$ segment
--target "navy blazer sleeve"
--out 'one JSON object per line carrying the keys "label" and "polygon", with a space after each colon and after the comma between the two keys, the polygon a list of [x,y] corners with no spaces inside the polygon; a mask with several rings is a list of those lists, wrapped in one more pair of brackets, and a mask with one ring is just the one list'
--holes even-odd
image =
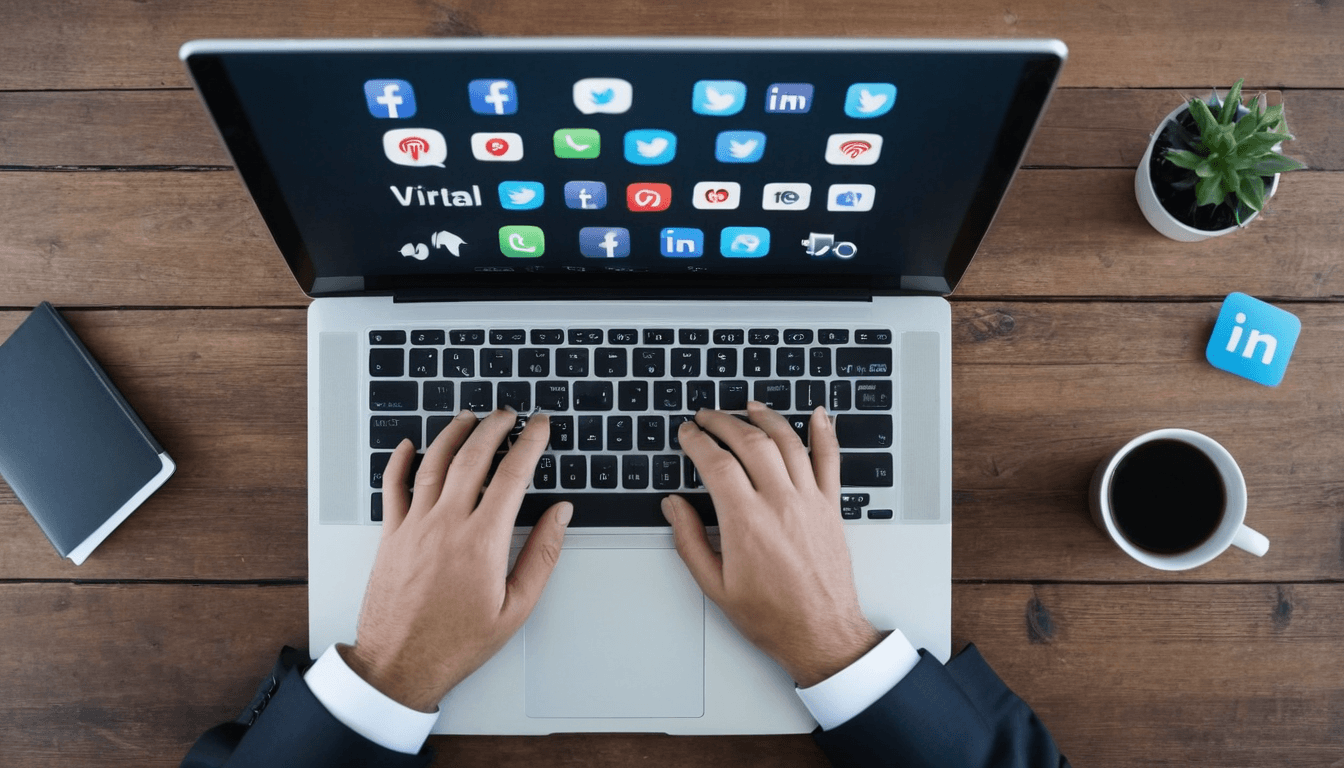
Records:
{"label": "navy blazer sleeve", "polygon": [[253,700],[236,721],[216,726],[201,737],[181,763],[182,768],[422,768],[430,763],[434,752],[426,748],[416,755],[409,755],[384,748],[355,733],[330,714],[311,692],[303,678],[303,671],[312,663],[306,653],[286,647],[271,674],[262,684]]}
{"label": "navy blazer sleeve", "polygon": [[1060,754],[1050,734],[1028,706],[1001,681],[971,644],[945,666],[921,649],[919,662],[905,678],[869,708],[833,730],[815,732],[813,737],[837,768],[881,766],[908,768],[1068,768],[1068,761]]}

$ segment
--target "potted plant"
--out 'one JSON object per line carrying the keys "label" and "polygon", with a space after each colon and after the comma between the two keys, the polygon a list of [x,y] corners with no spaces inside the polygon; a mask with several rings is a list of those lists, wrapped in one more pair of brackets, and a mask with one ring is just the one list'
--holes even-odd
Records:
{"label": "potted plant", "polygon": [[1278,153],[1281,143],[1294,138],[1283,129],[1284,115],[1282,104],[1266,108],[1264,96],[1241,103],[1242,80],[1238,81],[1222,101],[1215,90],[1207,104],[1196,98],[1167,115],[1152,138],[1136,173],[1135,190],[1143,215],[1161,234],[1179,241],[1194,242],[1229,233],[1246,225],[1260,213],[1265,200],[1275,193],[1280,173],[1306,167],[1301,163]]}

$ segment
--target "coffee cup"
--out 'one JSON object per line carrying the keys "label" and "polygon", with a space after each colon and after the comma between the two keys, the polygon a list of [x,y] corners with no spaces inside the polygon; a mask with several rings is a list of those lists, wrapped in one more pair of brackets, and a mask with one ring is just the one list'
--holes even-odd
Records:
{"label": "coffee cup", "polygon": [[1203,565],[1234,546],[1261,557],[1268,551],[1269,539],[1244,524],[1247,501],[1245,480],[1234,458],[1221,444],[1206,435],[1186,429],[1160,429],[1133,438],[1098,465],[1093,477],[1089,498],[1093,520],[1122,550],[1146,566],[1169,571],[1185,570]]}

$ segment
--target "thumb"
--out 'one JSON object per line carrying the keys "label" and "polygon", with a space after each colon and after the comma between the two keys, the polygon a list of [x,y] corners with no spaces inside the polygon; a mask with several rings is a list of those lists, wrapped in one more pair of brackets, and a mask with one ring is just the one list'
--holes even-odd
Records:
{"label": "thumb", "polygon": [[661,504],[662,510],[673,529],[676,548],[691,574],[706,596],[719,605],[723,587],[722,560],[710,546],[705,528],[694,508],[679,495],[671,495],[664,498]]}
{"label": "thumb", "polygon": [[569,502],[561,502],[552,506],[543,514],[534,527],[517,559],[506,584],[506,593],[501,613],[509,617],[515,626],[521,626],[535,606],[560,556],[566,530],[573,513],[573,505]]}

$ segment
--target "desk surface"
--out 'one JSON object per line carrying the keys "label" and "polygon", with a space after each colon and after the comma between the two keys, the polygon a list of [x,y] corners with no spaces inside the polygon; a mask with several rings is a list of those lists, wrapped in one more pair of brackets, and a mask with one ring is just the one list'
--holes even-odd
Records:
{"label": "desk surface", "polygon": [[[1061,37],[1072,53],[1041,133],[954,301],[954,646],[974,641],[1009,685],[1034,707],[1075,765],[1344,766],[1344,559],[1344,138],[1344,8],[1329,2],[1019,0],[1011,5],[983,0],[758,3],[752,0],[636,4],[382,0],[209,3],[1,0],[0,63],[0,339],[44,298],[59,306],[179,465],[178,474],[79,568],[57,557],[5,484],[0,486],[0,762],[10,766],[172,766],[206,727],[236,715],[282,644],[305,644],[305,302],[231,168],[175,56],[180,42],[198,37],[314,37],[578,34],[716,34]],[[1162,239],[1139,215],[1131,179],[1151,129],[1182,99],[1237,80],[1281,93],[1296,141],[1285,148],[1312,168],[1287,176],[1259,222],[1229,237],[1193,246]],[[1173,574],[1144,569],[1107,542],[1086,517],[1086,486],[1095,463],[1129,436],[1165,425],[1199,429],[1224,443],[1243,465],[1250,496],[1249,522],[1273,542],[1263,560],[1235,551],[1198,570]],[[531,738],[434,738],[441,766],[825,765],[808,736],[709,738],[598,734]],[[1300,316],[1304,330],[1282,386],[1270,390],[1210,368],[1202,353],[1222,296],[1237,289],[1277,303]]]}

